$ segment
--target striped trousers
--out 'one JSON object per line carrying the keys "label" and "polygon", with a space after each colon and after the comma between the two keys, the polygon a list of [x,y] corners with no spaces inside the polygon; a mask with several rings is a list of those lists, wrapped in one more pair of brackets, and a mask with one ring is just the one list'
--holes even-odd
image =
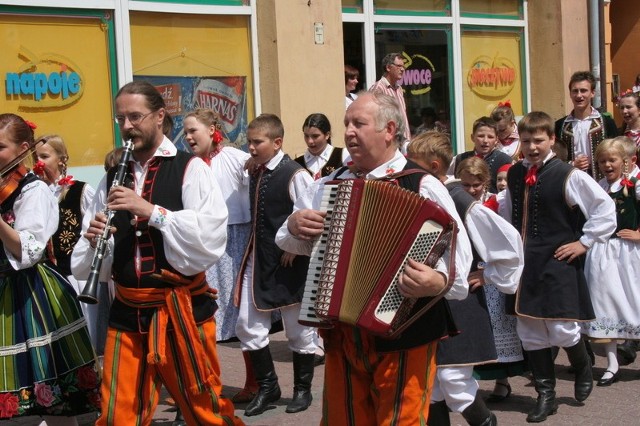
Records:
{"label": "striped trousers", "polygon": [[426,424],[428,416],[431,394],[436,372],[436,356],[437,342],[402,351],[381,353],[375,351],[374,337],[354,327],[338,324],[335,328],[320,331],[324,340],[325,356],[325,375],[321,426],[345,425],[362,426],[374,425],[395,426]]}
{"label": "striped trousers", "polygon": [[189,392],[182,380],[185,376],[184,369],[190,365],[188,360],[179,359],[173,330],[167,331],[166,363],[159,365],[147,363],[148,345],[147,334],[108,329],[104,360],[101,415],[96,424],[100,426],[107,425],[150,425],[158,402],[161,385],[164,385],[179,406],[188,425],[243,425],[242,420],[234,416],[234,407],[231,401],[220,397],[222,386],[220,378],[220,368],[217,355],[215,322],[211,319],[197,327],[209,361],[215,374],[215,383],[211,390],[195,395]]}

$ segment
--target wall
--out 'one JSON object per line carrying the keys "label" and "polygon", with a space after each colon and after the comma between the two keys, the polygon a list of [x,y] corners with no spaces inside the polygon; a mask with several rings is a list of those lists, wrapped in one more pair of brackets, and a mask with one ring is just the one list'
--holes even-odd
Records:
{"label": "wall", "polygon": [[[306,148],[302,135],[302,123],[310,113],[323,112],[330,120],[334,136],[331,141],[337,146],[343,146],[344,86],[341,4],[340,0],[291,0],[285,1],[261,0],[257,2],[258,47],[259,51],[261,103],[262,112],[279,114],[285,126],[285,138],[284,151],[293,156],[301,155]],[[315,44],[314,25],[317,21],[324,24],[324,44]]]}
{"label": "wall", "polygon": [[531,100],[532,110],[543,110],[554,118],[560,118],[571,111],[572,106],[568,93],[567,85],[572,72],[589,69],[589,51],[587,1],[581,0],[536,0],[528,2],[528,21],[530,49],[530,62]]}
{"label": "wall", "polygon": [[[640,44],[640,9],[636,2],[615,0],[610,3],[610,21],[612,30],[611,49],[612,73],[620,75],[620,91],[625,91],[633,86],[635,78],[640,72],[640,64],[638,61],[638,47]],[[616,122],[622,124],[622,118],[615,108],[615,114]]]}

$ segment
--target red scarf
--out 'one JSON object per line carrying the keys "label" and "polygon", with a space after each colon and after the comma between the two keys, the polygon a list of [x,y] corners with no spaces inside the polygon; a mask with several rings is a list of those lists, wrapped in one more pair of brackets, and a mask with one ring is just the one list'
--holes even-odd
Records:
{"label": "red scarf", "polygon": [[537,178],[538,166],[534,165],[529,168],[525,177],[525,182],[527,186],[532,186],[537,182]]}

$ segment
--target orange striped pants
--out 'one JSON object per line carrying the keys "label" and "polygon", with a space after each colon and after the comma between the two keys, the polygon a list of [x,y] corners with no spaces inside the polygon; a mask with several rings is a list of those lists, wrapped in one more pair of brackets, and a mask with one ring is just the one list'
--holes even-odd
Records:
{"label": "orange striped pants", "polygon": [[180,378],[185,376],[180,370],[190,363],[179,360],[176,348],[175,333],[167,330],[166,363],[162,365],[152,365],[147,363],[148,343],[146,334],[121,331],[109,327],[105,349],[102,388],[102,398],[101,415],[95,425],[107,425],[150,425],[158,402],[161,385],[165,386],[180,408],[188,425],[243,425],[242,420],[234,416],[234,407],[231,401],[220,397],[222,386],[220,378],[220,368],[217,355],[215,323],[212,319],[198,326],[201,340],[216,377],[213,389],[196,395],[190,393]]}
{"label": "orange striped pants", "polygon": [[432,389],[436,371],[436,357],[437,341],[405,351],[381,353],[375,351],[373,336],[350,326],[339,324],[334,328],[322,332],[326,357],[321,426],[346,425],[360,426],[377,425],[426,425]]}

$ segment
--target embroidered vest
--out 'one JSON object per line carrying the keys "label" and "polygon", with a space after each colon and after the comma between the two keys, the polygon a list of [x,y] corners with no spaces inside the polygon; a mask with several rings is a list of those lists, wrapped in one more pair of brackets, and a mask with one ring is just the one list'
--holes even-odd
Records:
{"label": "embroidered vest", "polygon": [[58,229],[54,234],[50,240],[48,249],[49,259],[65,277],[72,274],[70,264],[71,255],[74,247],[81,235],[82,217],[82,212],[81,207],[82,201],[82,197],[85,187],[85,182],[77,181],[67,189],[59,203],[59,224]]}

